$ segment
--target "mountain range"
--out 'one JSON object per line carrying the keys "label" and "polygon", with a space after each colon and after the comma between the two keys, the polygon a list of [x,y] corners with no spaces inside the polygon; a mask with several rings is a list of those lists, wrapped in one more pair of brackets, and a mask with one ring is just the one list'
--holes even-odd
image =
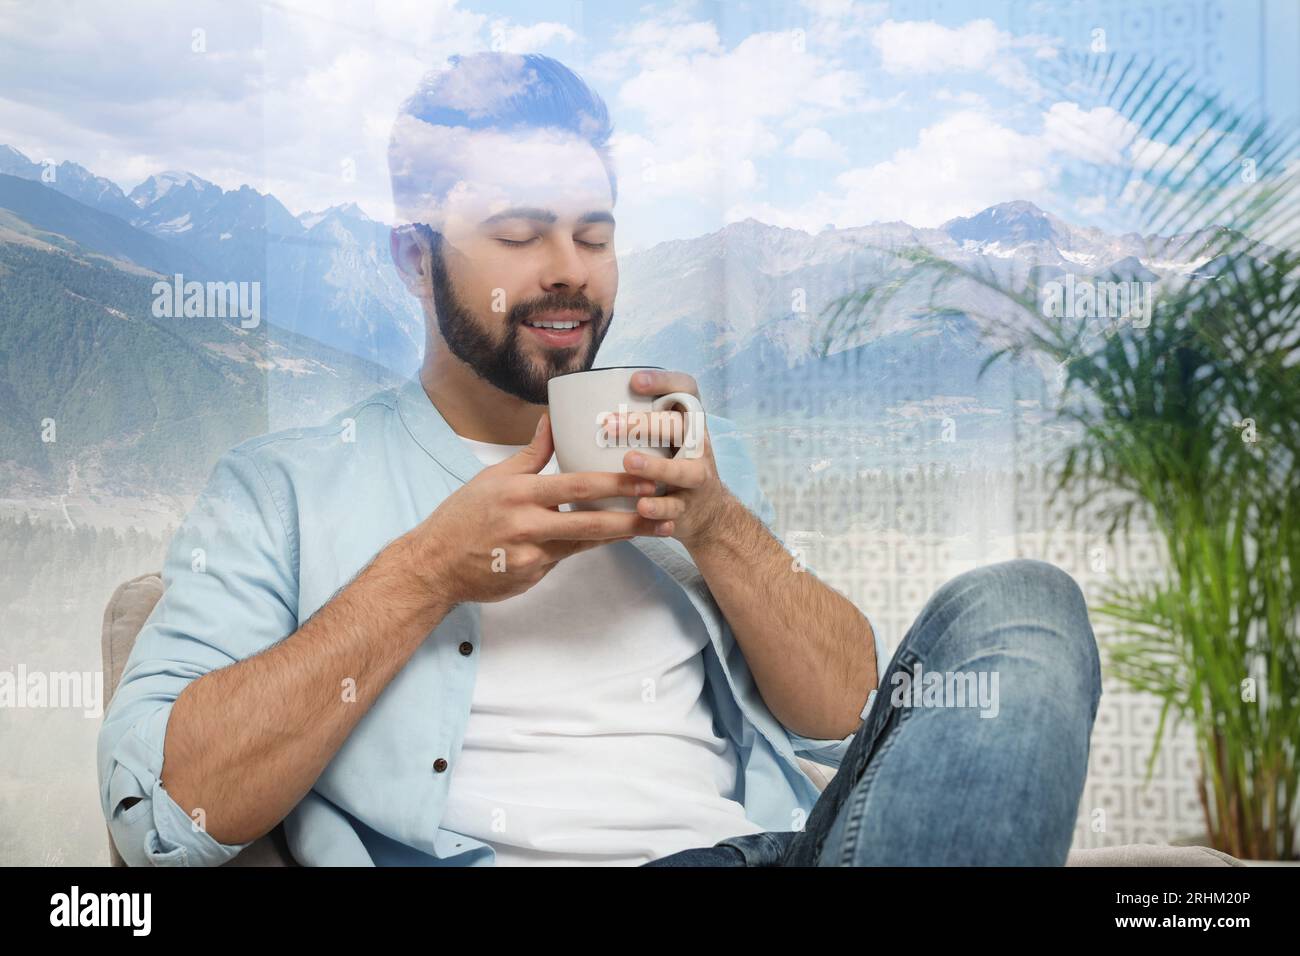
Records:
{"label": "mountain range", "polygon": [[266,321],[245,329],[239,319],[160,318],[154,314],[154,282],[182,273],[187,280],[206,281],[230,275],[199,246],[163,238],[102,209],[114,206],[111,189],[88,194],[104,201],[96,208],[38,181],[0,174],[0,463],[0,497],[17,498],[57,495],[192,495],[202,483],[220,453],[244,439],[271,429],[318,422],[370,392],[399,383],[402,376],[375,362]]}
{"label": "mountain range", "polygon": [[[228,191],[190,172],[168,171],[150,176],[128,192],[75,163],[36,163],[12,147],[0,146],[0,309],[5,383],[0,389],[0,489],[66,488],[70,473],[89,489],[193,488],[223,449],[260,429],[319,418],[372,388],[398,381],[419,366],[424,320],[388,260],[388,228],[349,203],[295,216],[277,198],[245,186]],[[1054,396],[1048,370],[1000,365],[982,379],[977,373],[991,349],[1015,336],[1018,320],[993,293],[973,282],[946,291],[956,307],[936,311],[933,287],[909,281],[907,250],[925,249],[954,263],[979,266],[1006,282],[1063,275],[1158,283],[1203,279],[1218,267],[1205,251],[1214,232],[1168,237],[1112,234],[1067,223],[1025,201],[1011,201],[927,230],[896,221],[810,233],[745,219],[703,236],[666,242],[620,257],[620,292],[598,365],[642,364],[684,369],[697,376],[711,409],[736,419],[758,446],[791,459],[779,467],[807,471],[809,458],[843,471],[917,461],[1011,465],[1016,459],[1015,432],[1025,415],[1038,415]],[[181,273],[186,280],[261,283],[263,325],[247,330],[233,321],[158,319],[150,311],[152,281]],[[829,317],[848,294],[892,284],[900,289],[886,304],[876,301],[834,337],[827,336]],[[64,421],[58,443],[38,442],[38,421]]]}
{"label": "mountain range", "polygon": [[11,146],[0,146],[0,174],[38,183],[161,242],[176,254],[174,268],[159,269],[159,257],[144,249],[143,237],[137,237],[135,250],[116,244],[115,256],[154,271],[180,271],[187,279],[261,282],[264,310],[275,315],[275,324],[407,374],[418,368],[424,339],[423,318],[419,306],[396,277],[388,253],[389,227],[367,217],[354,203],[296,217],[275,197],[246,186],[228,191],[190,172],[166,171],[149,177],[126,194],[115,184],[75,163],[37,164]]}

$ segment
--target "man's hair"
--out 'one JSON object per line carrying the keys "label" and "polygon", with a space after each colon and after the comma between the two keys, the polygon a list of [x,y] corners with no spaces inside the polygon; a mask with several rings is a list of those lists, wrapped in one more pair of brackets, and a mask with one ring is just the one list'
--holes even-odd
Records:
{"label": "man's hair", "polygon": [[608,142],[613,131],[604,100],[564,64],[545,55],[481,52],[464,57],[454,54],[447,69],[430,71],[400,109],[389,141],[388,158],[395,207],[400,218],[425,220],[418,212],[441,207],[448,194],[465,172],[445,160],[439,146],[465,131],[491,130],[504,133],[550,130],[569,132],[592,145],[605,168],[614,201],[617,197],[617,184]]}

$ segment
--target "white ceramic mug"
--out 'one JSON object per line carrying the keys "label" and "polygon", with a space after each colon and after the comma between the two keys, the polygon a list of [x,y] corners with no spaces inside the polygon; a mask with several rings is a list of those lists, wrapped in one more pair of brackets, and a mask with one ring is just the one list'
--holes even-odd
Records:
{"label": "white ceramic mug", "polygon": [[[675,392],[652,398],[632,391],[631,379],[637,370],[659,369],[653,366],[619,366],[563,374],[549,379],[548,392],[550,423],[559,467],[562,472],[624,472],[623,458],[632,447],[665,458],[699,458],[703,453],[704,409],[699,399],[690,393]],[[642,435],[623,433],[610,438],[600,423],[606,413],[655,412],[669,410],[673,405],[683,406],[684,427],[680,435],[647,433]],[[636,497],[611,497],[573,503],[574,509],[635,512]],[[656,482],[655,496],[668,491],[664,482]],[[682,443],[674,450],[671,440],[679,437]]]}

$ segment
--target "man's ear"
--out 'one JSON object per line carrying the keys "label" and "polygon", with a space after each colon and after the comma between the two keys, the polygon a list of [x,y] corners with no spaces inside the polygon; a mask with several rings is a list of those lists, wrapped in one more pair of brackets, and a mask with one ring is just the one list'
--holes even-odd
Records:
{"label": "man's ear", "polygon": [[413,224],[408,224],[395,227],[390,230],[390,253],[399,275],[410,293],[417,298],[425,298],[429,296],[431,289],[430,277],[428,273],[429,257],[429,245],[423,231]]}

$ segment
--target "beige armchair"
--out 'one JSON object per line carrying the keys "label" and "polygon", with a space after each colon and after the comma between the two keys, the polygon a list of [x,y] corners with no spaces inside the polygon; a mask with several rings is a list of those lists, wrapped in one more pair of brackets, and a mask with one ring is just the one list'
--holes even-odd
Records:
{"label": "beige armchair", "polygon": [[[125,664],[139,632],[163,592],[161,577],[156,572],[134,578],[120,585],[111,597],[104,614],[102,636],[102,650],[106,701],[111,701],[119,683]],[[255,841],[225,865],[230,866],[298,866],[289,851],[282,823],[276,826],[271,832]],[[109,847],[112,866],[126,866],[110,834]]]}
{"label": "beige armchair", "polygon": [[[126,581],[116,589],[105,610],[102,635],[102,649],[106,700],[111,701],[136,637],[163,591],[161,579],[155,572]],[[1135,845],[1070,851],[1066,866],[1168,866],[1245,865],[1227,854],[1205,847],[1178,847],[1141,844]],[[283,825],[277,825],[271,832],[255,841],[225,866],[297,866],[289,851]],[[800,764],[822,790],[835,773],[831,768],[800,758]],[[109,844],[112,866],[126,866],[110,836]]]}

